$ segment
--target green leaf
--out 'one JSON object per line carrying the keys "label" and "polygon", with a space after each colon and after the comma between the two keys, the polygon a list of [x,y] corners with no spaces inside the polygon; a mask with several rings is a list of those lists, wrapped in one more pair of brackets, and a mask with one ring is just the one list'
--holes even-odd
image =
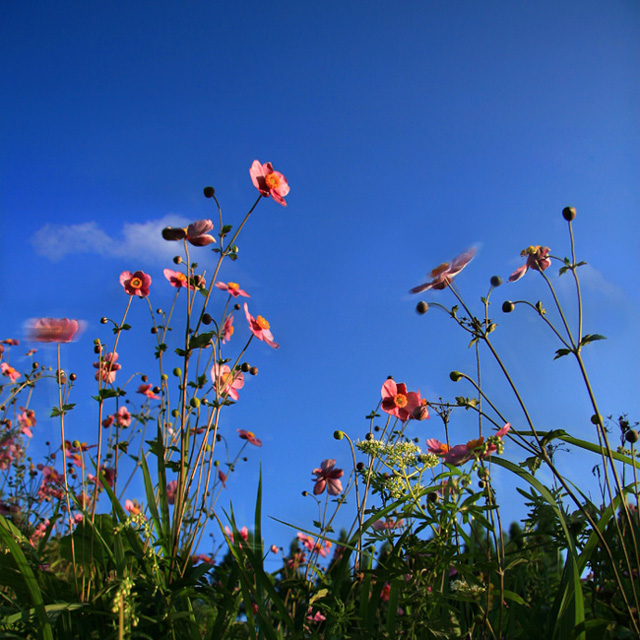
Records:
{"label": "green leaf", "polygon": [[582,339],[580,343],[580,346],[584,346],[584,345],[594,341],[602,340],[606,340],[606,337],[602,335],[598,334],[586,334]]}
{"label": "green leaf", "polygon": [[215,332],[208,332],[197,335],[192,335],[189,341],[189,350],[198,349],[207,346],[211,341]]}
{"label": "green leaf", "polygon": [[117,391],[111,388],[104,388],[99,390],[98,394],[96,396],[92,396],[96,401],[100,402],[110,398],[116,397],[119,395]]}
{"label": "green leaf", "polygon": [[572,353],[572,350],[567,348],[561,348],[556,351],[556,355],[554,358],[554,360]]}

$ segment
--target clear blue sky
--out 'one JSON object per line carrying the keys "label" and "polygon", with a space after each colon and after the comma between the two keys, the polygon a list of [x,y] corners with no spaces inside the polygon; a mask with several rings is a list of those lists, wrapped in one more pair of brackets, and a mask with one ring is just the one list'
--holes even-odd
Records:
{"label": "clear blue sky", "polygon": [[[261,371],[245,385],[240,402],[228,412],[224,429],[251,428],[263,441],[229,488],[239,520],[250,523],[260,460],[263,468],[266,514],[307,526],[318,513],[299,493],[311,488],[310,471],[328,456],[348,467],[348,449],[331,438],[336,428],[361,436],[388,374],[431,399],[472,393],[448,381],[450,369],[473,371],[474,361],[465,336],[441,313],[417,316],[408,290],[438,264],[475,243],[481,249],[457,283],[470,304],[486,293],[491,274],[506,276],[522,263],[518,253],[529,244],[544,244],[562,256],[569,250],[560,210],[569,203],[578,208],[575,230],[580,256],[590,262],[583,272],[586,301],[585,332],[606,334],[609,341],[592,345],[587,355],[604,414],[626,412],[638,420],[638,291],[640,123],[640,5],[630,0],[537,2],[242,2],[3,2],[0,9],[2,286],[1,338],[21,336],[25,318],[44,316],[84,318],[88,326],[81,340],[63,350],[69,366],[79,376],[73,429],[82,441],[95,438],[92,339],[110,335],[97,321],[103,314],[119,318],[127,300],[117,279],[121,271],[143,269],[152,275],[152,305],[168,306],[172,292],[161,274],[173,254],[150,231],[170,220],[186,222],[215,215],[201,187],[215,186],[228,223],[238,223],[257,195],[247,172],[253,160],[272,161],[292,185],[286,210],[270,200],[262,201],[240,240],[240,260],[224,269],[222,279],[237,281],[251,293],[251,309],[268,317],[280,351],[255,343],[249,358]],[[495,339],[527,394],[538,426],[565,428],[582,437],[592,436],[586,396],[569,361],[551,362],[556,346],[528,313],[503,316],[496,303],[493,314],[501,325]],[[135,300],[130,322],[138,333],[124,334],[119,352],[127,374],[143,369],[148,322],[146,304]],[[495,292],[493,299],[545,297],[540,278],[532,274]],[[513,407],[510,395],[487,361],[484,379],[498,404]],[[434,420],[411,426],[411,436],[442,437],[441,426]],[[473,424],[463,415],[453,429],[463,442],[473,435]],[[276,524],[267,529],[267,542],[285,543],[290,533]],[[54,402],[54,388],[41,391],[42,414]],[[447,291],[423,296],[451,304]],[[212,265],[203,248],[197,262]],[[39,358],[53,361],[53,350]]]}

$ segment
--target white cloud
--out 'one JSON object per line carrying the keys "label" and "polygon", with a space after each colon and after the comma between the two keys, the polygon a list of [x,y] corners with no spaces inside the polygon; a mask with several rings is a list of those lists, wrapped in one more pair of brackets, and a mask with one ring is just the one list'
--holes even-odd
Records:
{"label": "white cloud", "polygon": [[31,240],[36,252],[54,261],[58,261],[71,254],[88,253],[117,258],[134,256],[142,262],[151,263],[165,262],[177,252],[176,243],[164,241],[161,236],[161,230],[167,226],[187,226],[190,222],[179,215],[168,214],[161,218],[141,223],[125,223],[119,237],[112,237],[95,222],[67,225],[47,224],[35,232]]}

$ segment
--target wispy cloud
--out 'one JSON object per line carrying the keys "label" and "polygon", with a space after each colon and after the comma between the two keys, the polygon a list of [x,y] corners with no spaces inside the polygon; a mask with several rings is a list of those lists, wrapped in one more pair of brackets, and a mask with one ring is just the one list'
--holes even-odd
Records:
{"label": "wispy cloud", "polygon": [[186,226],[190,222],[177,214],[169,214],[161,218],[141,223],[125,223],[119,236],[113,237],[103,230],[97,222],[90,222],[68,225],[47,224],[35,232],[31,240],[36,252],[54,261],[58,261],[71,254],[88,253],[117,258],[135,255],[141,262],[152,263],[164,262],[176,253],[176,245],[162,240],[161,229],[167,226]]}

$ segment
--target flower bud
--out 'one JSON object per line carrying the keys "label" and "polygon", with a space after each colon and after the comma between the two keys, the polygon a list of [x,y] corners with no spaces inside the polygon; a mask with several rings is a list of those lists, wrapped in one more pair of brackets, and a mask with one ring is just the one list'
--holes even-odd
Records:
{"label": "flower bud", "polygon": [[178,409],[173,409],[171,413],[172,417],[177,418],[179,417],[180,413]]}
{"label": "flower bud", "polygon": [[235,303],[237,304],[234,304],[234,308],[235,310],[239,310],[241,309],[241,305],[239,303]]}
{"label": "flower bud", "polygon": [[202,323],[206,325],[207,325],[211,324],[212,320],[211,314],[205,313],[202,318]]}
{"label": "flower bud", "polygon": [[246,372],[245,373],[250,371],[250,367],[249,363],[245,362],[243,362],[240,367],[242,372]]}
{"label": "flower bud", "polygon": [[427,493],[427,498],[430,502],[434,503],[438,501],[438,496],[437,492],[432,492],[434,491]]}
{"label": "flower bud", "polygon": [[302,491],[302,496],[304,497],[308,496],[308,492],[305,490],[306,491]]}
{"label": "flower bud", "polygon": [[502,311],[505,313],[510,313],[515,309],[515,305],[512,301],[506,300],[502,305]]}
{"label": "flower bud", "polygon": [[502,278],[497,275],[495,275],[491,277],[490,282],[491,286],[494,287],[500,287],[503,282]]}
{"label": "flower bud", "polygon": [[171,241],[177,241],[186,238],[186,229],[180,228],[167,227],[162,230],[162,236],[164,240]]}
{"label": "flower bud", "polygon": [[182,372],[181,368],[177,367],[176,366],[173,370],[173,375],[177,377],[181,377],[182,376]]}
{"label": "flower bud", "polygon": [[460,372],[456,371],[451,371],[449,375],[450,379],[454,382],[458,381],[462,378],[462,374]]}
{"label": "flower bud", "polygon": [[106,324],[108,321],[109,320],[105,317],[103,317],[100,319],[100,323],[102,324]]}
{"label": "flower bud", "polygon": [[638,431],[635,429],[629,429],[625,434],[625,440],[630,443],[634,444],[638,442],[639,436]]}
{"label": "flower bud", "polygon": [[336,440],[340,440],[344,438],[344,432],[340,430],[336,430],[333,435]]}
{"label": "flower bud", "polygon": [[148,376],[146,375],[142,375],[141,377],[141,381],[144,383],[146,383],[148,380]]}
{"label": "flower bud", "polygon": [[208,186],[203,189],[204,196],[207,198],[211,198],[214,196],[215,192],[214,188],[212,186]]}
{"label": "flower bud", "polygon": [[258,374],[258,368],[259,367],[253,366],[249,368],[249,373],[254,376]]}
{"label": "flower bud", "polygon": [[562,215],[565,220],[569,222],[573,221],[575,218],[577,213],[575,208],[573,207],[565,207],[562,211]]}
{"label": "flower bud", "polygon": [[[160,387],[156,386],[155,385],[152,389],[153,393],[157,394],[160,393],[161,390]],[[163,380],[165,375],[166,377],[166,374],[163,374]]]}
{"label": "flower bud", "polygon": [[[168,380],[168,376],[166,373],[161,375],[161,380],[165,382]],[[154,387],[153,391],[155,392],[153,393],[158,393],[159,391],[160,390],[156,387]]]}
{"label": "flower bud", "polygon": [[590,421],[591,419],[592,424],[596,425],[601,424],[601,418],[598,414],[594,414],[591,418]]}
{"label": "flower bud", "polygon": [[153,326],[155,327],[151,327],[150,330],[151,334],[155,334],[154,335],[158,333],[158,331],[157,327]]}
{"label": "flower bud", "polygon": [[77,375],[75,373],[71,373],[69,377],[69,379],[73,382],[77,379]]}
{"label": "flower bud", "polygon": [[416,306],[416,311],[419,315],[423,315],[424,314],[428,311],[429,305],[424,301],[419,301]]}
{"label": "flower bud", "polygon": [[182,257],[180,256],[175,256],[173,259],[174,264],[178,265],[182,263],[183,261]]}
{"label": "flower bud", "polygon": [[200,402],[199,398],[195,397],[192,397],[190,400],[190,406],[193,408],[199,408],[200,404]]}
{"label": "flower bud", "polygon": [[358,462],[356,466],[356,468],[359,472],[360,471],[364,470],[365,466],[363,462]]}
{"label": "flower bud", "polygon": [[[365,439],[368,441],[370,441],[374,439],[374,437],[372,433],[368,432],[367,434],[366,432]],[[335,433],[334,436],[335,438]]]}

